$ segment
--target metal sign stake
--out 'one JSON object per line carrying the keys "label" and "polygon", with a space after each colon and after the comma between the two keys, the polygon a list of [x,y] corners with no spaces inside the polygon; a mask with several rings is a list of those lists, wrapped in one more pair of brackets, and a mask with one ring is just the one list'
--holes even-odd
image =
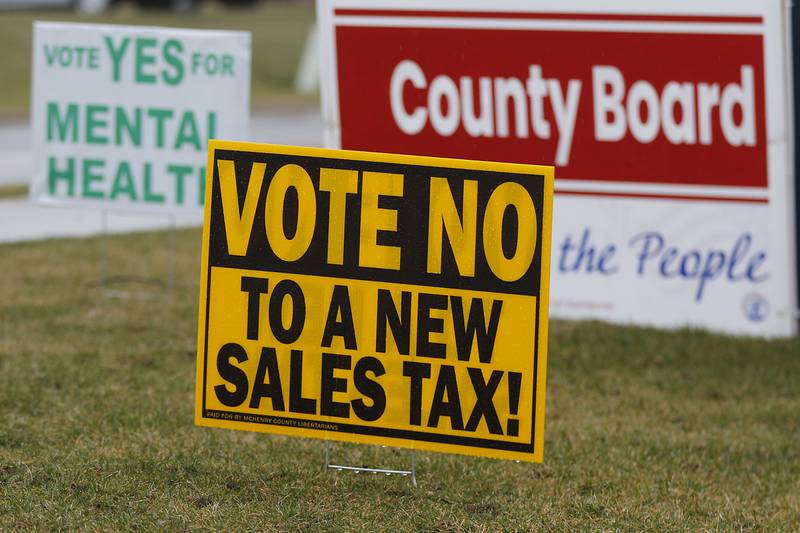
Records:
{"label": "metal sign stake", "polygon": [[174,287],[176,274],[176,244],[177,222],[174,214],[169,214],[169,247],[171,250],[171,260],[169,266],[167,282],[167,286],[171,291]]}
{"label": "metal sign stake", "polygon": [[391,475],[399,475],[405,477],[410,477],[412,485],[417,488],[416,471],[416,450],[411,451],[411,470],[384,469],[380,468],[358,467],[344,465],[332,464],[330,460],[330,451],[331,445],[330,441],[326,441],[325,446],[325,468],[337,471],[345,471],[352,472],[356,474],[365,473]]}
{"label": "metal sign stake", "polygon": [[102,287],[106,288],[108,261],[108,211],[104,209],[101,212],[101,262],[100,266],[101,270],[100,282]]}

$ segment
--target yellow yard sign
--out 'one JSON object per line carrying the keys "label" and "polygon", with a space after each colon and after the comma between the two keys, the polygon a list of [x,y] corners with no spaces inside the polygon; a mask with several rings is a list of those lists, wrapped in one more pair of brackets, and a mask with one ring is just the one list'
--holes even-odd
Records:
{"label": "yellow yard sign", "polygon": [[541,462],[543,447],[553,167],[214,141],[209,142],[200,292],[195,423],[199,425]]}

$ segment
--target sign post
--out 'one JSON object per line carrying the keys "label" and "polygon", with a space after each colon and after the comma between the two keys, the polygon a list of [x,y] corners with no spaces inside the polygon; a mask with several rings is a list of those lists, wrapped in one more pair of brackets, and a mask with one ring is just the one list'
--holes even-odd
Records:
{"label": "sign post", "polygon": [[209,146],[200,289],[195,420],[198,425],[541,462],[543,445],[553,167],[214,141]]}

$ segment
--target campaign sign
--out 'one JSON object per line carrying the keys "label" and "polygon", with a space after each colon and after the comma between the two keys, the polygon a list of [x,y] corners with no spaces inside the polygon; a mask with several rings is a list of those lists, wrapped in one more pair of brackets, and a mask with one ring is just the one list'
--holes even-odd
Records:
{"label": "campaign sign", "polygon": [[195,422],[199,425],[531,461],[542,461],[548,314],[548,297],[553,167],[214,141],[210,142],[200,290]]}
{"label": "campaign sign", "polygon": [[30,195],[33,200],[48,204],[93,207],[113,210],[200,214],[203,206],[207,141],[215,137],[244,138],[248,135],[250,68],[250,33],[144,27],[38,22],[34,23],[31,115],[34,164]]}
{"label": "campaign sign", "polygon": [[320,0],[318,4],[323,48],[323,106],[329,147],[451,157],[474,157],[513,162],[544,162],[556,164],[552,311],[554,316],[670,326],[699,326],[739,334],[794,335],[797,304],[791,153],[789,142],[786,14],[782,2],[751,0],[733,3],[710,0],[657,2],[503,1],[485,4],[463,1]]}

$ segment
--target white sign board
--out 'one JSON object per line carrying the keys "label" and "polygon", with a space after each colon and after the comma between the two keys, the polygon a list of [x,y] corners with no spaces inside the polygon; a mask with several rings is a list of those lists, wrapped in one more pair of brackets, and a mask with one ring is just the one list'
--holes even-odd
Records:
{"label": "white sign board", "polygon": [[31,114],[34,164],[30,193],[32,199],[43,203],[120,210],[171,213],[201,213],[204,199],[207,141],[212,138],[243,139],[248,136],[250,70],[250,33],[106,25],[38,22],[34,24]]}
{"label": "white sign board", "polygon": [[327,145],[338,148],[556,165],[552,259],[551,316],[675,327],[687,325],[740,334],[786,336],[797,332],[797,307],[794,208],[788,3],[768,0],[719,1],[715,0],[563,2],[501,0],[490,4],[466,1],[319,0],[323,104]]}

